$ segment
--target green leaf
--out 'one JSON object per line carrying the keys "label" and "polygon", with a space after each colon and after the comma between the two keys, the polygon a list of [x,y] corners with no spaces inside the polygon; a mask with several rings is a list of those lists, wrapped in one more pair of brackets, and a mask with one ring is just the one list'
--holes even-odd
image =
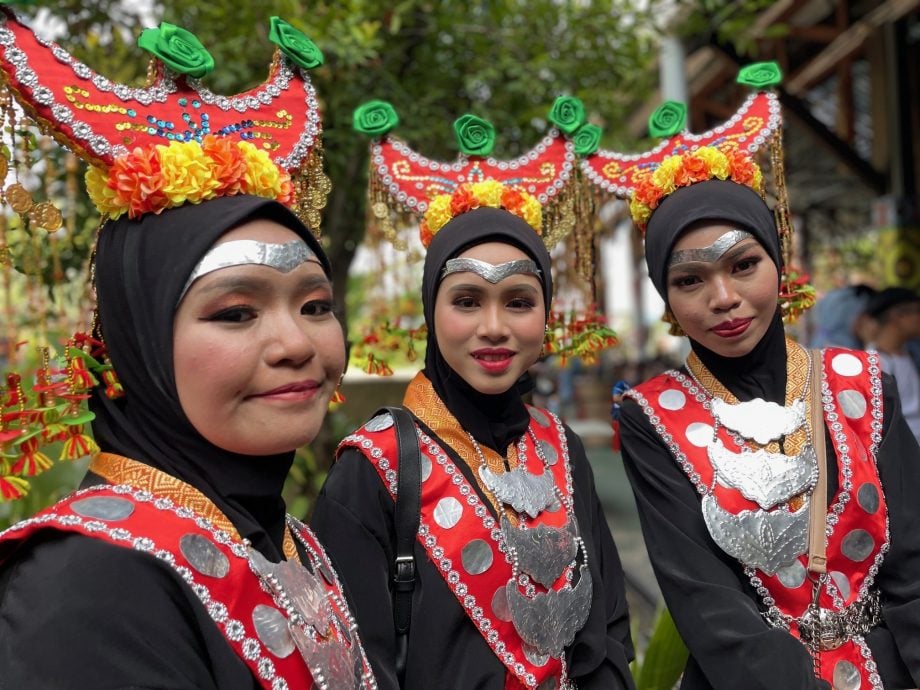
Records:
{"label": "green leaf", "polygon": [[669,690],[676,685],[685,667],[689,653],[675,626],[672,618],[666,608],[662,608],[659,612],[654,628],[643,658],[636,683],[637,690]]}

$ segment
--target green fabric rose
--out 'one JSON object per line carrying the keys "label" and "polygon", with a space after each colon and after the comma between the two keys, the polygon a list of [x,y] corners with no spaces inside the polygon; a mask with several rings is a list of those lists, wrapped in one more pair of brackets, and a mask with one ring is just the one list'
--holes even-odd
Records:
{"label": "green fabric rose", "polygon": [[652,137],[669,137],[680,132],[684,129],[686,121],[687,108],[684,103],[677,101],[666,101],[659,106],[652,114],[649,119],[649,132]]}
{"label": "green fabric rose", "polygon": [[492,152],[496,137],[494,127],[490,122],[471,114],[465,114],[456,120],[453,125],[459,148],[463,154],[477,156],[487,156]]}
{"label": "green fabric rose", "polygon": [[161,22],[158,29],[144,29],[137,42],[139,47],[150,53],[163,62],[166,67],[175,72],[197,78],[202,78],[214,69],[214,61],[211,55],[191,32],[166,22]]}
{"label": "green fabric rose", "polygon": [[560,131],[567,135],[572,135],[581,127],[585,120],[585,111],[584,106],[581,100],[577,98],[569,96],[561,96],[556,99],[548,116],[549,121],[555,125]]}
{"label": "green fabric rose", "polygon": [[386,101],[376,100],[371,100],[356,108],[353,114],[353,129],[368,136],[377,137],[383,136],[396,127],[399,122],[399,117],[392,105]]}
{"label": "green fabric rose", "polygon": [[583,157],[591,155],[598,149],[603,131],[601,127],[590,123],[586,123],[577,130],[572,138],[574,145],[574,149],[576,154]]}
{"label": "green fabric rose", "polygon": [[320,49],[302,32],[280,17],[272,16],[270,22],[269,40],[277,45],[286,56],[299,66],[305,69],[311,69],[324,64],[324,57]]}
{"label": "green fabric rose", "polygon": [[755,63],[746,66],[740,70],[736,79],[737,83],[761,90],[780,84],[782,80],[782,73],[778,63],[772,62],[765,62]]}

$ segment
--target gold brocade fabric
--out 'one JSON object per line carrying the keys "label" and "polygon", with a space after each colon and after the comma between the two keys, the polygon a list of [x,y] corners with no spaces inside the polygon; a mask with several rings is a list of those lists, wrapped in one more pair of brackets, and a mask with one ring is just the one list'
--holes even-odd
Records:
{"label": "gold brocade fabric", "polygon": [[[810,373],[811,363],[808,351],[793,340],[786,338],[787,363],[787,378],[784,404],[788,406],[802,397],[806,405],[806,421],[804,425],[784,439],[782,449],[778,441],[772,441],[764,447],[768,452],[782,452],[789,455],[795,455],[802,451],[810,438],[806,429],[811,427],[812,401],[807,389],[810,378],[816,379],[820,372]],[[711,397],[721,399],[731,404],[738,404],[738,400],[704,365],[695,352],[691,351],[686,363],[688,369]],[[789,505],[795,510],[801,505],[802,497],[794,497]],[[811,431],[813,433],[823,433],[823,429]],[[748,443],[757,446],[754,442],[746,439]],[[812,385],[816,385],[816,381],[812,381]]]}
{"label": "gold brocade fabric", "polygon": [[[473,471],[472,473],[483,495],[487,497],[497,514],[504,513],[516,527],[518,523],[517,513],[497,500],[481,480],[478,470],[482,463],[469,435],[447,408],[434,390],[432,384],[420,371],[409,384],[403,400],[404,406],[413,412],[443,443],[451,448]],[[513,443],[509,448],[509,456],[507,460],[489,447],[479,446],[486,465],[492,472],[499,474],[516,467],[519,461],[516,447]]]}
{"label": "gold brocade fabric", "polygon": [[[158,497],[168,498],[178,505],[186,507],[210,521],[216,527],[240,541],[241,537],[231,522],[210,499],[190,485],[172,476],[143,463],[115,454],[102,452],[94,458],[88,469],[112,484],[127,484],[137,489],[144,490]],[[284,557],[289,560],[298,558],[296,548],[290,531],[286,526],[283,543]]]}

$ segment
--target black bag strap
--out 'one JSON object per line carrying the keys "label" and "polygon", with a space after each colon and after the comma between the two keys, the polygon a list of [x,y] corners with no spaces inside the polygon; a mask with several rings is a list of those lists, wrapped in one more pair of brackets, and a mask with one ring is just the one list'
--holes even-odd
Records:
{"label": "black bag strap", "polygon": [[416,580],[414,550],[420,517],[421,485],[421,456],[413,417],[406,409],[396,406],[383,408],[393,417],[396,432],[398,463],[397,494],[395,504],[395,531],[396,543],[393,598],[394,620],[396,635],[396,669],[400,684],[403,685],[408,648],[408,636],[411,619],[412,598]]}

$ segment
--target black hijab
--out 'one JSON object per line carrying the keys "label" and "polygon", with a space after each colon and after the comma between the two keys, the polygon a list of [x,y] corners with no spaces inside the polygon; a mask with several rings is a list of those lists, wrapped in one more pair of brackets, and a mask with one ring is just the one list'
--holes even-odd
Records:
{"label": "black hijab", "polygon": [[96,387],[89,404],[96,417],[91,426],[101,449],[140,461],[190,484],[216,504],[242,535],[267,557],[280,560],[286,509],[280,493],[294,457],[294,451],[262,458],[235,454],[214,446],[196,431],[182,410],[176,387],[173,364],[173,322],[182,289],[196,264],[223,234],[249,220],[268,218],[296,232],[318,256],[328,277],[329,263],[315,238],[289,210],[273,200],[242,194],[179,207],[132,220],[125,217],[106,223],[100,234],[95,258],[97,301],[102,332],[113,366],[125,390],[125,397],[111,401]]}
{"label": "black hijab", "polygon": [[[667,302],[667,270],[672,248],[680,236],[695,223],[706,220],[727,222],[751,233],[764,248],[780,272],[782,266],[781,251],[773,214],[759,195],[747,186],[726,180],[709,180],[678,189],[663,200],[648,222],[645,240],[645,252],[649,275],[660,295]],[[785,333],[778,307],[770,326],[762,338],[748,354],[734,358],[722,357],[690,338],[690,345],[703,363],[741,402],[758,397],[783,405],[786,385],[786,358]]]}
{"label": "black hijab", "polygon": [[428,331],[424,373],[432,383],[435,391],[461,425],[480,443],[504,455],[508,446],[525,432],[530,418],[521,396],[521,388],[528,386],[525,379],[502,394],[488,395],[478,392],[448,365],[441,354],[434,326],[434,307],[443,269],[446,262],[474,246],[488,242],[503,242],[519,248],[535,261],[540,269],[545,308],[548,316],[552,297],[551,259],[539,235],[524,220],[506,210],[483,207],[459,215],[444,226],[434,237],[428,248],[424,266],[422,292],[424,315]]}

